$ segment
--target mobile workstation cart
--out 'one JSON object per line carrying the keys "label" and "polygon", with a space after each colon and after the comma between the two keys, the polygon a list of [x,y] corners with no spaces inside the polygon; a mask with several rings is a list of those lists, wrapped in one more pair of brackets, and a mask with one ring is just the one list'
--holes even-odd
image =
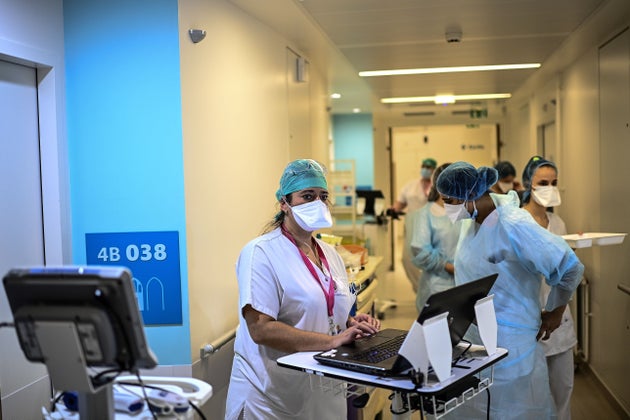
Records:
{"label": "mobile workstation cart", "polygon": [[[337,393],[342,392],[352,395],[361,394],[365,387],[378,387],[393,391],[391,410],[394,419],[401,420],[410,418],[413,411],[420,410],[436,419],[455,409],[466,401],[492,386],[494,364],[507,356],[508,350],[498,347],[493,355],[488,355],[483,351],[476,351],[458,361],[452,368],[450,377],[440,383],[432,375],[422,384],[417,384],[410,378],[399,377],[393,378],[381,377],[328,366],[319,363],[312,357],[318,352],[299,352],[279,358],[277,362],[279,366],[301,371],[311,375],[311,386],[321,387],[328,391]],[[444,395],[449,395],[448,400],[443,400]]]}

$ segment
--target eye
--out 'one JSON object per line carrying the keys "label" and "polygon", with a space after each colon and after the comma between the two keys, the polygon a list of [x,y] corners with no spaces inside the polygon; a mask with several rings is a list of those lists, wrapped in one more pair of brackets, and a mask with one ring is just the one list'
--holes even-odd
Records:
{"label": "eye", "polygon": [[302,199],[306,201],[313,201],[315,197],[314,194],[310,193],[305,193],[301,195]]}
{"label": "eye", "polygon": [[553,180],[551,185],[553,186],[557,186],[558,182],[557,180]]}

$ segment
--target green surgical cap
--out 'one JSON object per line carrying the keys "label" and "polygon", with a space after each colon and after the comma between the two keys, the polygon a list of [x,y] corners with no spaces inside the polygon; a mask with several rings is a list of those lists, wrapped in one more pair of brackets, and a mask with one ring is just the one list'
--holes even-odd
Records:
{"label": "green surgical cap", "polygon": [[439,176],[436,183],[437,191],[442,195],[465,201],[476,200],[482,196],[489,188],[497,182],[498,176],[497,170],[493,168],[483,166],[476,168],[471,164],[467,162],[459,161],[448,166]]}
{"label": "green surgical cap", "polygon": [[427,158],[423,160],[421,164],[422,166],[426,166],[434,168],[436,168],[437,164],[437,160],[431,158]]}
{"label": "green surgical cap", "polygon": [[289,163],[286,167],[281,177],[279,189],[276,192],[276,197],[279,202],[283,197],[296,191],[315,187],[327,189],[327,182],[325,176],[325,168],[321,164],[314,160],[310,159],[299,159]]}

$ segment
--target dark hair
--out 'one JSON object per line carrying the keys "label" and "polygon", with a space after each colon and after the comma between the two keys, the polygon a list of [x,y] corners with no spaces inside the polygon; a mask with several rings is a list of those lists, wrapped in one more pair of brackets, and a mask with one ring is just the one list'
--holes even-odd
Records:
{"label": "dark hair", "polygon": [[439,194],[437,190],[436,185],[437,179],[443,170],[451,164],[450,161],[449,163],[445,163],[436,168],[433,174],[432,179],[432,184],[428,197],[428,201],[431,202],[435,202],[439,198]]}
{"label": "dark hair", "polygon": [[508,161],[500,161],[493,167],[498,171],[498,175],[499,179],[503,179],[509,176],[516,176],[516,170],[514,166]]}

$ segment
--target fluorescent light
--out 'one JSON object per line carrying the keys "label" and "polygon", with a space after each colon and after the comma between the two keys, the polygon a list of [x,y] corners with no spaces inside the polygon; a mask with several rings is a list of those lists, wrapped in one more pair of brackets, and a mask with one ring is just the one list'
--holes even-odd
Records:
{"label": "fluorescent light", "polygon": [[355,113],[360,113],[361,111],[361,109],[359,108],[353,108],[352,112]]}
{"label": "fluorescent light", "polygon": [[485,71],[504,70],[509,70],[540,68],[541,64],[539,63],[525,63],[523,64],[489,65],[473,66],[447,67],[426,68],[406,69],[383,70],[369,71],[360,71],[358,76],[365,77],[401,75],[424,74],[446,73],[463,72]]}
{"label": "fluorescent light", "polygon": [[511,93],[495,93],[491,94],[479,94],[457,95],[440,95],[434,96],[412,97],[401,97],[381,98],[381,103],[394,104],[401,103],[424,102],[433,102],[438,104],[453,103],[456,101],[471,100],[507,99],[511,97]]}
{"label": "fluorescent light", "polygon": [[337,93],[333,93],[329,96],[333,99],[337,99],[341,98],[341,94]]}

